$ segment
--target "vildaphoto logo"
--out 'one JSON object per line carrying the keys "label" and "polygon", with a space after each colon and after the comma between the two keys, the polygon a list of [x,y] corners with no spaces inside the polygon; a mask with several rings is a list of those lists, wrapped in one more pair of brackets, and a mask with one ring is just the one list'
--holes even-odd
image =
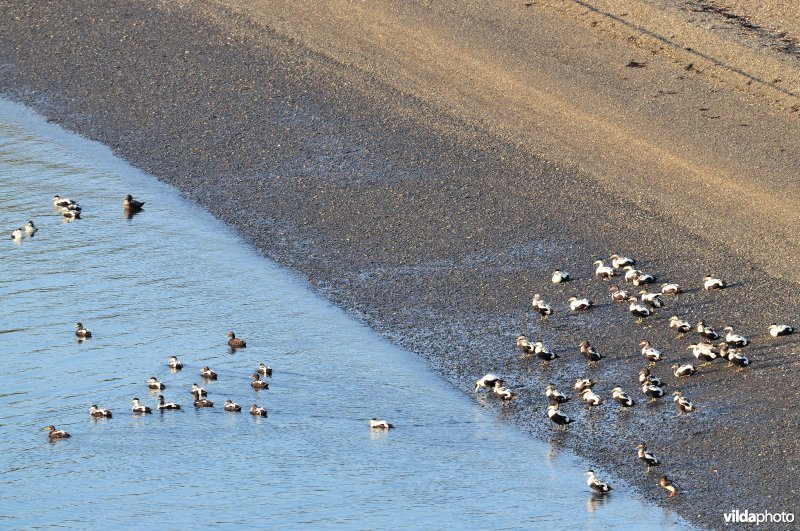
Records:
{"label": "vildaphoto logo", "polygon": [[768,511],[758,512],[751,512],[748,510],[741,511],[737,509],[723,514],[724,518],[726,524],[731,523],[748,523],[758,525],[766,523],[790,523],[794,522],[794,513],[787,512],[773,513]]}

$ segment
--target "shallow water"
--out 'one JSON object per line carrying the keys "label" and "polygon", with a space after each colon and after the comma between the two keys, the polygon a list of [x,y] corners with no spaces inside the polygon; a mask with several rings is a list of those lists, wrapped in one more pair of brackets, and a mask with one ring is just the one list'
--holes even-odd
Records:
{"label": "shallow water", "polygon": [[[0,100],[0,225],[5,241],[0,247],[0,515],[0,526],[108,528],[112,526],[181,528],[209,524],[281,527],[416,528],[420,526],[571,529],[577,527],[601,528],[682,527],[679,517],[642,502],[622,483],[605,499],[593,498],[582,476],[588,464],[522,435],[496,418],[493,408],[484,408],[431,373],[418,358],[392,345],[309,290],[302,280],[270,263],[219,222],[181,198],[177,192],[113,157],[105,147],[66,133],[19,106]],[[183,411],[137,416],[128,409],[135,395],[154,408],[156,396],[144,384],[151,375],[166,382],[165,399],[183,404]],[[51,210],[52,195],[77,199],[84,208],[83,219],[66,224]],[[275,369],[269,391],[251,390],[248,377],[262,360]],[[246,407],[255,402],[270,409],[268,419],[222,411],[226,397]],[[205,386],[216,408],[194,410],[189,391],[192,381]],[[40,231],[17,246],[7,235],[32,218]],[[126,220],[121,205],[126,192],[147,203],[143,212]],[[399,427],[387,433],[371,433],[367,421],[372,416],[386,417]],[[72,433],[71,439],[49,443],[43,427],[51,423]],[[248,348],[232,353],[225,344],[228,329],[247,340]],[[114,410],[113,419],[91,420],[87,410],[92,403]],[[75,341],[73,324],[81,320],[95,336],[82,344]],[[202,382],[198,370],[208,364],[221,375],[217,382]],[[165,362],[174,353],[185,363],[182,372],[169,372]]]}

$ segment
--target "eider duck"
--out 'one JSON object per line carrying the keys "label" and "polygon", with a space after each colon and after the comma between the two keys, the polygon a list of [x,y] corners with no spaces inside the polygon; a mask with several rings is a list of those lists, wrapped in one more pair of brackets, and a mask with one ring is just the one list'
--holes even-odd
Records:
{"label": "eider duck", "polygon": [[208,396],[206,390],[199,386],[195,383],[193,383],[192,386],[191,391],[192,395],[196,398],[200,398]]}
{"label": "eider duck", "polygon": [[649,368],[645,367],[639,371],[639,384],[645,384],[645,383],[659,387],[663,386],[663,382],[657,377],[652,375]]}
{"label": "eider duck", "polygon": [[80,214],[80,212],[75,210],[64,210],[66,211],[62,211],[62,219],[66,221],[78,219],[81,219]]}
{"label": "eider duck", "polygon": [[595,493],[600,494],[605,494],[611,491],[612,487],[608,483],[604,482],[597,478],[594,471],[590,469],[586,472],[587,480],[587,484]]}
{"label": "eider duck", "polygon": [[641,389],[644,395],[651,397],[650,398],[649,402],[655,402],[659,398],[664,397],[664,392],[662,388],[649,382],[647,382],[642,385]]}
{"label": "eider duck", "polygon": [[272,377],[272,369],[264,364],[265,363],[260,363],[257,372],[263,376],[268,377]]}
{"label": "eider duck", "polygon": [[613,267],[604,265],[603,260],[596,260],[593,264],[597,266],[595,272],[595,276],[599,278],[607,280],[612,278],[616,273]]}
{"label": "eider duck", "polygon": [[557,404],[553,404],[548,406],[547,415],[550,420],[559,426],[559,430],[563,431],[567,431],[567,426],[574,421],[572,418],[564,414],[559,410],[559,406]]}
{"label": "eider duck", "polygon": [[251,377],[253,381],[251,383],[251,387],[256,390],[268,389],[269,385],[267,381],[260,380],[260,377],[258,373],[252,373]]}
{"label": "eider duck", "polygon": [[534,309],[541,315],[540,319],[547,319],[552,313],[552,308],[550,305],[540,298],[540,294],[536,293],[533,298],[531,304]]}
{"label": "eider duck", "polygon": [[593,302],[587,298],[578,298],[573,296],[568,299],[570,303],[570,307],[572,311],[580,311],[587,310],[593,306]]}
{"label": "eider duck", "polygon": [[534,345],[534,352],[537,357],[543,361],[543,365],[547,365],[549,361],[550,362],[560,357],[553,352],[550,348],[543,344],[542,340],[537,340]]}
{"label": "eider duck", "polygon": [[131,194],[129,194],[124,197],[123,204],[125,211],[132,213],[140,211],[145,203],[140,201],[134,200]]}
{"label": "eider duck", "polygon": [[769,335],[775,338],[782,336],[785,336],[793,334],[795,330],[794,328],[788,325],[782,324],[774,324],[774,323],[769,326],[768,331]]}
{"label": "eider duck", "polygon": [[492,390],[495,395],[501,400],[505,402],[506,401],[516,400],[518,398],[517,394],[500,384],[497,382]]}
{"label": "eider duck", "polygon": [[623,269],[625,272],[623,276],[625,282],[633,282],[636,278],[638,276],[643,273],[643,272],[636,269],[632,266],[625,266]]}
{"label": "eider duck", "polygon": [[683,413],[691,413],[697,410],[690,401],[686,398],[682,396],[681,391],[677,390],[673,392],[673,399],[679,416]]}
{"label": "eider duck", "polygon": [[180,404],[170,402],[170,403],[165,402],[163,395],[158,395],[157,400],[157,408],[159,411],[170,410],[180,410],[181,408]]}
{"label": "eider duck", "polygon": [[661,287],[661,291],[662,295],[675,295],[683,293],[683,288],[676,283],[663,283]]}
{"label": "eider duck", "polygon": [[650,362],[651,366],[662,359],[662,352],[652,346],[648,340],[644,340],[638,344],[642,347],[641,351],[642,355]]}
{"label": "eider duck", "polygon": [[202,378],[209,380],[217,380],[218,376],[216,372],[212,370],[207,366],[203,366],[205,367],[202,367],[200,373]]}
{"label": "eider duck", "polygon": [[50,440],[60,439],[67,438],[71,437],[71,435],[65,431],[61,430],[57,430],[54,425],[50,425],[44,428],[44,429],[49,431],[48,436]]}
{"label": "eider duck", "polygon": [[702,336],[712,341],[716,341],[720,338],[720,334],[711,327],[706,325],[704,320],[700,319],[696,327],[696,331]]}
{"label": "eider duck", "polygon": [[52,200],[53,208],[68,208],[71,206],[77,206],[77,203],[67,198],[62,198],[58,195],[54,195]]}
{"label": "eider duck", "polygon": [[234,332],[230,331],[227,333],[228,343],[227,341],[228,346],[234,349],[241,348],[246,348],[246,343],[245,341],[235,337]]}
{"label": "eider duck", "polygon": [[646,473],[649,475],[651,467],[661,466],[661,462],[651,453],[647,451],[647,447],[643,442],[636,447],[638,451],[638,457],[646,466]]}
{"label": "eider duck", "polygon": [[35,226],[33,221],[31,220],[30,220],[26,223],[25,227],[25,231],[28,237],[33,237],[38,230],[39,229]]}
{"label": "eider duck", "polygon": [[554,384],[549,383],[546,388],[545,394],[551,402],[558,404],[565,403],[571,399],[556,389]]}
{"label": "eider duck", "polygon": [[660,293],[651,293],[646,290],[640,290],[639,293],[642,302],[648,303],[652,308],[659,308],[663,307],[663,300]]}
{"label": "eider duck", "polygon": [[579,393],[582,400],[588,405],[590,410],[594,407],[600,405],[604,402],[602,398],[598,395],[594,393],[592,389],[585,389]]}
{"label": "eider duck", "polygon": [[651,309],[645,305],[637,301],[636,297],[630,298],[629,312],[637,318],[636,322],[640,324],[642,323],[644,318],[650,316],[652,313]]}
{"label": "eider duck", "polygon": [[396,427],[394,425],[384,420],[378,420],[374,417],[370,419],[370,429],[391,429]]}
{"label": "eider duck", "polygon": [[588,341],[585,340],[581,342],[579,346],[581,354],[586,358],[592,368],[598,361],[599,361],[605,357],[604,355],[600,354],[596,348],[590,345]]}
{"label": "eider duck", "polygon": [[692,350],[693,355],[700,361],[704,362],[702,366],[706,366],[719,357],[718,351],[716,349],[711,343],[698,343],[687,346],[687,349]]}
{"label": "eider duck", "polygon": [[703,278],[703,286],[704,290],[722,289],[728,286],[726,284],[723,280],[712,276],[708,275]]}
{"label": "eider duck", "polygon": [[225,402],[224,406],[224,410],[228,412],[240,412],[241,410],[241,406],[240,406],[229,399]]}
{"label": "eider duck", "polygon": [[626,302],[630,298],[634,295],[629,291],[623,290],[618,286],[610,286],[609,289],[611,292],[611,298],[613,302]]}
{"label": "eider duck", "polygon": [[692,329],[691,325],[687,321],[679,319],[676,315],[669,318],[669,328],[679,333],[678,338],[682,337]]}
{"label": "eider duck", "polygon": [[681,377],[690,376],[696,373],[697,369],[691,364],[687,364],[681,365],[676,364],[671,366],[673,370],[676,377]]}
{"label": "eider duck", "polygon": [[634,399],[630,396],[622,391],[621,387],[617,386],[612,389],[612,396],[613,400],[619,404],[624,408],[633,407],[636,403]]}
{"label": "eider duck", "polygon": [[515,341],[517,346],[525,356],[527,354],[533,353],[534,347],[527,338],[526,336],[522,335],[517,336]]}
{"label": "eider duck", "polygon": [[729,361],[728,366],[730,367],[734,365],[738,367],[738,371],[741,371],[750,364],[750,360],[738,351],[730,347],[723,342],[720,346],[720,357]]}
{"label": "eider duck", "polygon": [[90,416],[94,418],[112,418],[112,413],[110,410],[97,408],[99,407],[93,404],[90,408]]}
{"label": "eider duck", "polygon": [[258,406],[257,404],[253,404],[250,408],[249,410],[250,414],[256,416],[267,417],[268,413],[266,409]]}
{"label": "eider duck", "polygon": [[152,390],[161,390],[165,389],[166,386],[155,377],[150,377],[147,383],[148,383],[148,388]]}
{"label": "eider duck", "polygon": [[23,230],[22,228],[18,228],[11,232],[11,239],[17,243],[18,243],[22,242],[23,236]]}
{"label": "eider duck", "polygon": [[612,267],[616,269],[620,269],[627,266],[632,266],[636,264],[636,260],[628,257],[622,256],[615,253],[610,255]]}
{"label": "eider duck", "polygon": [[726,332],[725,341],[729,346],[734,347],[743,347],[749,345],[749,340],[745,337],[741,335],[734,333],[734,328],[727,326],[722,330]]}
{"label": "eider duck", "polygon": [[678,486],[671,480],[665,475],[659,479],[659,485],[668,491],[669,493],[668,497],[675,497],[678,491]]}
{"label": "eider duck", "polygon": [[557,284],[566,282],[570,280],[570,274],[565,271],[555,270],[551,277],[551,283]]}
{"label": "eider duck", "polygon": [[92,333],[88,330],[83,327],[82,323],[78,322],[75,326],[76,329],[75,334],[78,338],[83,339],[87,339],[92,337]]}
{"label": "eider duck", "polygon": [[632,281],[633,285],[638,287],[643,285],[655,283],[656,279],[654,276],[644,272],[639,272],[639,274],[634,277]]}
{"label": "eider duck", "polygon": [[177,356],[171,356],[168,361],[168,366],[169,368],[177,371],[177,370],[181,370],[183,368],[183,364],[178,360]]}
{"label": "eider duck", "polygon": [[595,385],[598,381],[587,378],[580,378],[576,380],[574,385],[574,389],[578,392],[591,388]]}
{"label": "eider duck", "polygon": [[501,385],[505,382],[493,373],[488,373],[480,379],[475,383],[475,390],[476,392],[481,388],[493,389],[498,383]]}
{"label": "eider duck", "polygon": [[206,398],[198,397],[196,397],[193,403],[194,407],[197,408],[210,407],[214,407],[214,403]]}
{"label": "eider duck", "polygon": [[147,406],[141,405],[139,398],[133,398],[131,402],[133,403],[131,410],[134,413],[152,413],[151,408]]}

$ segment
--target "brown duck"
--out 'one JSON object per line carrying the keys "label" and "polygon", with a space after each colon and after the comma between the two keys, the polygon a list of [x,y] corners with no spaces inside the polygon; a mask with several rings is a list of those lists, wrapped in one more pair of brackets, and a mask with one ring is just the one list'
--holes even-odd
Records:
{"label": "brown duck", "polygon": [[229,347],[234,348],[246,348],[246,343],[243,339],[236,338],[234,332],[230,331],[227,334]]}

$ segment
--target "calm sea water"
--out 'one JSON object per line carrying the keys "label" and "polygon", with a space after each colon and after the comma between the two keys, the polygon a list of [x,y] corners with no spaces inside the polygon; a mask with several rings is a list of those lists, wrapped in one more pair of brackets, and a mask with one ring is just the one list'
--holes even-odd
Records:
{"label": "calm sea water", "polygon": [[[0,100],[0,299],[0,526],[14,528],[57,526],[88,528],[134,527],[179,529],[200,525],[272,527],[419,528],[627,528],[684,526],[679,517],[638,501],[634,492],[620,484],[606,499],[594,499],[583,481],[587,463],[522,435],[496,418],[496,413],[450,387],[410,353],[398,349],[309,290],[303,281],[263,258],[225,226],[185,200],[175,191],[112,156],[106,148],[65,132],[19,106]],[[184,404],[183,411],[140,416],[130,414],[130,399],[136,396],[155,409],[155,394],[145,386],[150,375],[164,381],[166,399]],[[65,224],[50,206],[54,194],[80,201],[84,219]],[[269,390],[257,392],[249,387],[249,376],[262,360],[275,369]],[[246,408],[255,402],[269,409],[269,418],[224,412],[221,406],[228,397]],[[198,410],[191,407],[191,383],[203,384],[217,407]],[[144,213],[125,219],[121,200],[127,192],[147,202]],[[40,231],[17,246],[8,235],[31,218]],[[389,433],[371,433],[368,418],[385,417],[399,426]],[[50,443],[42,428],[50,423],[70,432],[73,438]],[[248,347],[231,354],[224,337],[229,329],[248,341]],[[113,419],[90,420],[90,404],[114,410]],[[78,344],[73,327],[78,320],[94,333],[94,338]],[[204,364],[219,372],[219,381],[203,382],[198,372]],[[175,374],[165,367],[169,355],[178,355],[186,367]]]}

